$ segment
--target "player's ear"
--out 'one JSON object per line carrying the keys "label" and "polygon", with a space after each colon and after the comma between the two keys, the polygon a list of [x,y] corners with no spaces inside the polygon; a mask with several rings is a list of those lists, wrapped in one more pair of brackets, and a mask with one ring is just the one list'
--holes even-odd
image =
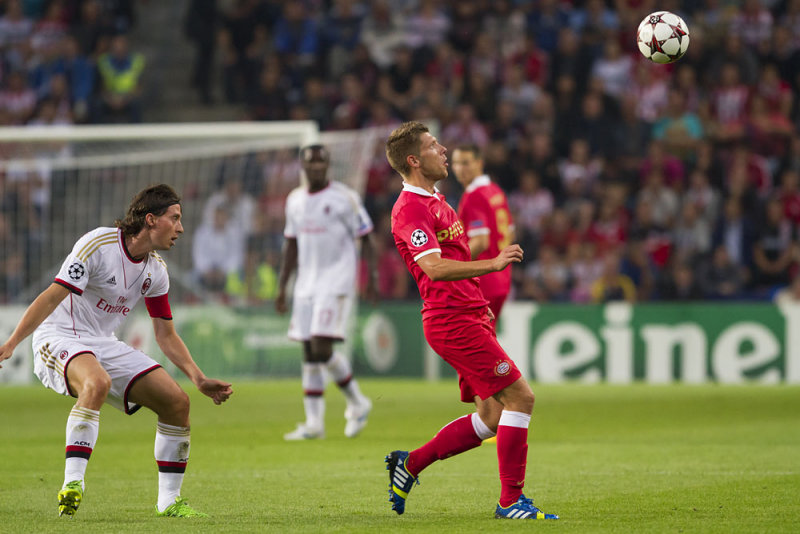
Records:
{"label": "player's ear", "polygon": [[407,156],[407,163],[408,163],[410,167],[419,167],[419,159],[414,155],[412,154]]}
{"label": "player's ear", "polygon": [[151,213],[147,213],[145,216],[145,223],[148,228],[154,227],[155,225],[155,219],[156,219],[155,215]]}

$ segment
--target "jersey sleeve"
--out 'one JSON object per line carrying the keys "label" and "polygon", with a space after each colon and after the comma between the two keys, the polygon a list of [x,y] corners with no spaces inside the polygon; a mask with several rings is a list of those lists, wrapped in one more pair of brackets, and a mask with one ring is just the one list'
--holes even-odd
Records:
{"label": "jersey sleeve", "polygon": [[350,191],[350,200],[352,205],[351,220],[351,228],[355,236],[361,237],[370,233],[374,228],[372,220],[358,194],[354,191]]}
{"label": "jersey sleeve", "polygon": [[93,253],[101,246],[117,240],[117,232],[107,232],[99,233],[94,231],[86,234],[77,241],[69,255],[67,256],[55,278],[54,282],[65,287],[77,295],[82,295],[87,286],[97,259],[99,255]]}
{"label": "jersey sleeve", "polygon": [[415,262],[423,256],[441,251],[434,228],[434,218],[428,207],[421,203],[415,202],[407,204],[396,213],[392,226],[392,231],[396,238],[405,243]]}
{"label": "jersey sleeve", "polygon": [[289,238],[297,238],[297,230],[293,215],[295,211],[294,206],[297,201],[297,194],[295,189],[287,196],[285,208],[285,218],[284,237]]}
{"label": "jersey sleeve", "polygon": [[491,209],[486,203],[480,202],[480,197],[476,194],[469,194],[464,196],[459,206],[459,217],[464,225],[468,237],[470,238],[479,235],[486,235],[490,234],[490,229],[489,222],[492,216]]}
{"label": "jersey sleeve", "polygon": [[172,316],[168,298],[169,286],[169,278],[166,264],[160,256],[156,253],[152,253],[149,261],[153,262],[153,270],[147,273],[151,281],[148,283],[146,278],[143,284],[143,289],[145,304],[150,316],[164,319],[171,320]]}

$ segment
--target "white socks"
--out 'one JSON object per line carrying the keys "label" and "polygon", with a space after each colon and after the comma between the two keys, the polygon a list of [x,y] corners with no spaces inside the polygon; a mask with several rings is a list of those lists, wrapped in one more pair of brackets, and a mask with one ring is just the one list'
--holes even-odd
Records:
{"label": "white socks", "polygon": [[325,380],[324,370],[325,364],[319,363],[303,363],[302,370],[302,385],[304,392],[304,404],[306,419],[306,425],[318,429],[324,429],[325,401],[324,402]]}
{"label": "white socks", "polygon": [[348,402],[358,404],[363,402],[363,396],[357,382],[352,376],[352,367],[348,359],[339,352],[334,350],[333,354],[326,364],[329,372],[331,376],[346,397]]}
{"label": "white socks", "polygon": [[99,419],[100,411],[74,406],[71,411],[66,424],[66,440],[65,485],[69,482],[77,480],[81,481],[82,487],[89,458],[97,441],[99,430]]}
{"label": "white socks", "polygon": [[190,431],[189,427],[173,426],[158,422],[155,440],[154,454],[158,466],[159,476],[158,511],[162,512],[175,501],[180,494],[181,487],[189,455],[190,445]]}

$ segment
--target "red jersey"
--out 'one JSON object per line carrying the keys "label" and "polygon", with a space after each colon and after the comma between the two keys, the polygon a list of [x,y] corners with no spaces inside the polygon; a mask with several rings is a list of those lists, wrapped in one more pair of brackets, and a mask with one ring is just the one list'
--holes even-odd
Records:
{"label": "red jersey", "polygon": [[427,316],[482,308],[488,304],[481,291],[479,279],[471,278],[455,281],[432,281],[417,264],[417,260],[425,255],[439,252],[442,258],[460,261],[471,261],[467,237],[462,224],[456,213],[439,192],[432,194],[421,188],[404,183],[402,191],[392,210],[391,227],[396,246],[418,286],[423,302],[422,314]]}
{"label": "red jersey", "polygon": [[[468,238],[483,234],[489,234],[489,247],[475,259],[491,259],[497,256],[503,248],[511,244],[511,236],[514,225],[510,212],[506,196],[500,187],[491,181],[487,175],[483,175],[474,179],[463,194],[459,206],[458,214],[465,227]],[[488,297],[506,295],[510,292],[511,278],[511,265],[501,271],[488,273],[480,277],[482,292]]]}

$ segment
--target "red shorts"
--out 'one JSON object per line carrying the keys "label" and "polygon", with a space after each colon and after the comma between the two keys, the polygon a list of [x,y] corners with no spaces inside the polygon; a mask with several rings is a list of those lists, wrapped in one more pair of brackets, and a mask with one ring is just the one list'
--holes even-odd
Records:
{"label": "red shorts", "polygon": [[424,334],[432,349],[458,372],[462,401],[472,403],[476,394],[483,400],[499,392],[520,378],[521,374],[514,363],[498,343],[493,327],[484,308],[477,311],[457,314],[435,315],[423,319]]}

